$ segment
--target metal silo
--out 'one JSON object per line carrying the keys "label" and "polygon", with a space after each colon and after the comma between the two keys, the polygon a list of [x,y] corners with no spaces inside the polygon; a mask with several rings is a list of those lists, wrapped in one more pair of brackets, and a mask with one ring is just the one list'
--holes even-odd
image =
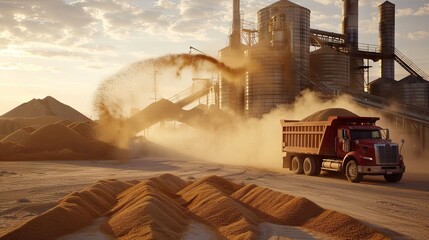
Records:
{"label": "metal silo", "polygon": [[396,90],[396,84],[397,82],[392,79],[382,78],[378,78],[370,83],[369,86],[369,92],[373,95],[389,99],[392,98],[397,97]]}
{"label": "metal silo", "polygon": [[[243,67],[244,63],[244,56],[245,46],[241,42],[241,31],[240,8],[240,0],[233,0],[233,13],[232,32],[229,38],[229,44],[230,45],[219,51],[219,60],[227,64],[228,66],[236,68],[239,67]],[[242,114],[244,109],[244,76],[233,79],[228,79],[219,72],[219,107],[224,110],[231,110],[239,114]]]}
{"label": "metal silo", "polygon": [[310,53],[310,65],[312,73],[316,74],[317,77],[314,80],[319,83],[323,83],[333,88],[338,89],[350,88],[349,68],[350,70],[350,57],[329,47],[323,47],[319,49]]}
{"label": "metal silo", "polygon": [[304,84],[309,81],[309,52],[310,40],[309,36],[310,30],[310,10],[286,0],[282,0],[258,11],[258,26],[259,42],[248,50],[246,56],[249,63],[249,70],[246,76],[245,95],[245,109],[247,116],[254,117],[259,117],[282,104],[292,103],[303,88]]}
{"label": "metal silo", "polygon": [[417,107],[423,108],[429,111],[429,82],[411,75],[397,82],[396,86],[398,94],[397,95],[399,102]]}
{"label": "metal silo", "polygon": [[381,61],[381,77],[384,78],[394,79],[394,75],[395,71],[394,68],[395,64],[394,63],[395,41],[395,5],[388,0],[379,6],[379,14],[380,18],[379,27],[379,41],[383,57]]}

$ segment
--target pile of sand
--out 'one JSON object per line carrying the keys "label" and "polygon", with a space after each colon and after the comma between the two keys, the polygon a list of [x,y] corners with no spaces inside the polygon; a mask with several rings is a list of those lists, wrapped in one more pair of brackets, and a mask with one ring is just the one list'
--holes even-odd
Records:
{"label": "pile of sand", "polygon": [[53,116],[57,117],[61,120],[78,121],[89,121],[90,119],[85,116],[71,107],[60,102],[52,97],[48,96],[43,99],[32,99],[31,101],[24,103],[13,109],[1,116],[1,117],[12,118],[17,117],[32,118],[42,116]]}
{"label": "pile of sand", "polygon": [[71,232],[88,225],[96,218],[105,215],[108,219],[101,226],[102,230],[118,239],[180,239],[188,227],[191,220],[203,223],[215,231],[219,238],[234,239],[256,239],[259,235],[259,224],[269,222],[277,224],[298,226],[322,233],[336,239],[387,239],[385,236],[351,217],[334,211],[324,209],[305,198],[292,196],[252,184],[248,185],[237,184],[217,176],[211,176],[203,178],[193,183],[189,183],[171,174],[165,174],[158,177],[150,178],[140,182],[122,182],[114,180],[100,182],[86,190],[68,195],[55,207],[8,233],[0,237],[1,240],[12,239],[52,239]]}
{"label": "pile of sand", "polygon": [[38,128],[45,125],[55,123],[62,120],[60,118],[53,116],[41,116],[43,117],[21,118],[0,118],[0,135],[8,135],[22,128],[27,127]]}
{"label": "pile of sand", "polygon": [[105,143],[93,138],[93,127],[86,123],[80,123],[72,124],[71,128],[60,123],[46,125],[36,129],[29,127],[22,128],[10,134],[0,141],[0,149],[4,149],[0,154],[0,160],[27,160],[76,159],[110,159],[115,158],[125,150],[121,150],[109,144]]}

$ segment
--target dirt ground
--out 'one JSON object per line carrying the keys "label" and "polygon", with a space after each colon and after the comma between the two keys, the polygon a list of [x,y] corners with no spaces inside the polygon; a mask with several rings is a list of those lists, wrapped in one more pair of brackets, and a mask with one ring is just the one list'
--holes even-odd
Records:
{"label": "dirt ground", "polygon": [[[77,161],[33,162],[0,162],[0,235],[9,230],[40,214],[53,206],[62,198],[69,193],[80,190],[102,179],[139,180],[165,173],[171,173],[189,181],[209,175],[218,175],[232,180],[247,183],[253,183],[292,195],[305,197],[324,208],[341,212],[358,219],[379,230],[393,239],[426,239],[429,234],[429,174],[422,174],[407,172],[401,182],[396,184],[387,184],[381,176],[367,177],[359,184],[350,183],[340,175],[323,173],[318,177],[312,177],[301,175],[294,175],[284,168],[276,172],[240,166],[233,166],[199,161],[168,158],[162,158],[145,158],[132,160],[128,162],[110,161]],[[197,235],[198,227],[194,227],[189,235]],[[282,236],[280,232],[294,232],[289,230],[276,230],[278,236]],[[275,226],[260,226],[273,229]],[[308,239],[317,238],[308,234]],[[97,235],[97,239],[108,239]],[[299,229],[297,233],[304,234]],[[299,234],[294,237],[304,236]]]}

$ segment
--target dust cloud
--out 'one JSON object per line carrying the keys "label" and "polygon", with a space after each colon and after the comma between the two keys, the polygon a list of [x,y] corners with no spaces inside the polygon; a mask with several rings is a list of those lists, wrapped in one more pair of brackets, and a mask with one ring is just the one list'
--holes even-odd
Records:
{"label": "dust cloud", "polygon": [[295,104],[280,107],[265,115],[259,119],[253,118],[247,119],[235,116],[235,124],[213,131],[202,128],[158,129],[149,136],[148,139],[162,145],[203,160],[227,164],[248,166],[278,171],[282,168],[281,133],[280,119],[299,120],[315,112],[323,109],[339,107],[348,109],[358,114],[367,113],[366,109],[361,108],[353,103],[351,98],[347,96],[342,96],[333,100],[327,101],[322,100],[313,92],[309,91],[305,91],[296,99]]}
{"label": "dust cloud", "polygon": [[245,119],[236,116],[234,125],[213,131],[207,129],[186,127],[177,129],[157,129],[147,138],[152,141],[175,150],[203,160],[225,164],[240,165],[266,169],[276,171],[282,171],[281,130],[280,119],[299,120],[321,110],[328,108],[344,108],[361,116],[381,117],[381,120],[376,124],[384,128],[389,128],[393,142],[400,144],[400,138],[406,138],[406,142],[403,148],[403,153],[408,171],[417,171],[416,166],[424,162],[422,158],[410,157],[412,150],[408,148],[414,143],[412,136],[406,136],[390,122],[378,111],[357,105],[351,97],[346,94],[330,100],[323,100],[318,97],[316,93],[306,90],[296,99],[294,104],[280,107],[265,115],[260,119]]}
{"label": "dust cloud", "polygon": [[[152,128],[149,135],[144,136],[149,140],[166,147],[202,160],[227,164],[248,166],[279,171],[282,167],[281,134],[280,119],[299,120],[316,112],[328,108],[344,108],[361,116],[381,117],[378,125],[390,129],[391,136],[394,142],[400,144],[400,139],[405,137],[406,141],[403,152],[408,170],[415,171],[425,156],[412,156],[412,146],[416,144],[414,137],[406,134],[394,123],[387,121],[380,111],[362,107],[356,104],[350,96],[342,95],[330,100],[320,99],[316,93],[305,90],[296,99],[294,104],[281,106],[259,119],[232,116],[233,123],[214,128],[207,126],[199,127],[161,128]],[[232,68],[213,58],[203,55],[178,54],[165,56],[134,63],[100,84],[94,102],[94,106],[99,115],[99,134],[103,139],[115,143],[123,148],[127,148],[135,133],[130,131],[130,127],[125,124],[127,116],[124,112],[125,106],[143,101],[142,97],[147,97],[150,93],[150,87],[146,86],[143,75],[156,69],[164,73],[171,72],[169,81],[176,81],[186,69],[191,69],[194,73],[209,72],[215,73],[220,72],[232,82],[245,72],[246,68]]]}

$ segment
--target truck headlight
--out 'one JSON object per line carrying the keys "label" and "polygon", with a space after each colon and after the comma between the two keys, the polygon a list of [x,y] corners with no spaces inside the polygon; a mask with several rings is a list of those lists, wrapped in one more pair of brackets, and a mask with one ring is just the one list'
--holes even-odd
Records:
{"label": "truck headlight", "polygon": [[364,159],[369,161],[373,161],[373,158],[371,157],[364,157],[366,156],[362,157]]}

